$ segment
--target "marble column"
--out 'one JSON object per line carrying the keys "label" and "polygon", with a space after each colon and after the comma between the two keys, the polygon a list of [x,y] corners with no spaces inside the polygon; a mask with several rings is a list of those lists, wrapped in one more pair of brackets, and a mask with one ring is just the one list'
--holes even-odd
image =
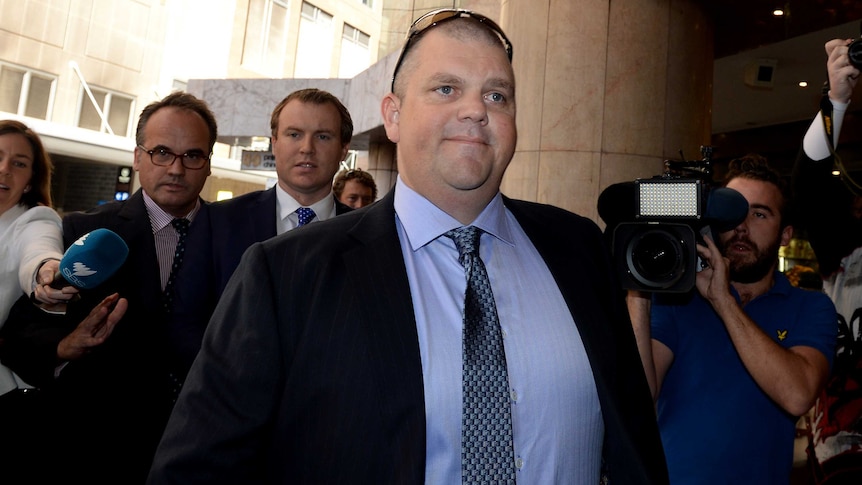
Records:
{"label": "marble column", "polygon": [[660,174],[665,159],[679,157],[680,149],[688,159],[700,158],[700,146],[709,143],[710,131],[713,52],[711,24],[702,8],[693,0],[633,0],[621,1],[567,0],[540,2],[529,0],[507,0],[501,3],[501,23],[514,44],[514,64],[517,85],[519,144],[501,190],[509,196],[556,205],[599,221],[595,203],[602,189],[613,183]]}

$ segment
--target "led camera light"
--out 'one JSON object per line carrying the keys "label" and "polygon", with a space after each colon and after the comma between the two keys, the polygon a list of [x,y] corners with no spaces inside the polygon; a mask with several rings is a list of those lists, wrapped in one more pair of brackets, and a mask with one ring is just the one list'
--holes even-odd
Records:
{"label": "led camera light", "polygon": [[698,180],[643,180],[638,182],[638,218],[700,218],[702,214],[702,182]]}

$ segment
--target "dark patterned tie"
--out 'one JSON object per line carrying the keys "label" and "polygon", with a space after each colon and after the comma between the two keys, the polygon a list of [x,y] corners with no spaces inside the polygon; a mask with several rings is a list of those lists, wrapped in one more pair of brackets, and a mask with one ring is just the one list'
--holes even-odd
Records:
{"label": "dark patterned tie", "polygon": [[178,238],[170,274],[163,293],[163,301],[166,312],[170,313],[172,305],[174,294],[173,288],[177,273],[183,259],[185,247],[185,242],[188,232],[190,221],[184,218],[175,218],[170,222],[178,234]]}
{"label": "dark patterned tie", "polygon": [[298,227],[304,226],[310,222],[314,218],[316,214],[312,209],[305,207],[301,207],[296,210],[298,217]]}
{"label": "dark patterned tie", "polygon": [[479,255],[479,239],[482,231],[474,226],[468,226],[449,231],[445,235],[454,241],[459,251],[459,262],[466,270],[467,284],[465,299],[463,341],[463,369],[462,452],[462,483],[515,483],[514,455],[510,396],[504,347],[495,302],[486,269]]}

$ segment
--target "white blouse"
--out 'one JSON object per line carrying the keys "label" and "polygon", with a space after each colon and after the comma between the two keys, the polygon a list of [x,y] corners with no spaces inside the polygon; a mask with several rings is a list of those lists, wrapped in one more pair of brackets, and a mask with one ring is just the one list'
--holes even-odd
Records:
{"label": "white blouse", "polygon": [[[12,306],[21,295],[30,293],[34,288],[36,271],[40,263],[47,258],[61,259],[63,254],[62,225],[60,217],[53,209],[41,206],[30,208],[17,204],[0,215],[0,329],[5,323]],[[30,387],[9,369],[0,364],[0,396],[19,387]]]}

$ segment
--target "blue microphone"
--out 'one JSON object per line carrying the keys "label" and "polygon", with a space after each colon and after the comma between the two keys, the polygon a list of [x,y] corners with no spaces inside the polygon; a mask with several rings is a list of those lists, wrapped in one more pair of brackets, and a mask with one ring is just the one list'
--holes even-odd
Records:
{"label": "blue microphone", "polygon": [[100,228],[83,235],[68,247],[59,264],[59,270],[55,275],[51,288],[59,289],[65,286],[72,286],[79,289],[91,289],[97,287],[109,278],[122,266],[126,259],[129,251],[128,247],[121,237],[114,232],[104,228]]}

